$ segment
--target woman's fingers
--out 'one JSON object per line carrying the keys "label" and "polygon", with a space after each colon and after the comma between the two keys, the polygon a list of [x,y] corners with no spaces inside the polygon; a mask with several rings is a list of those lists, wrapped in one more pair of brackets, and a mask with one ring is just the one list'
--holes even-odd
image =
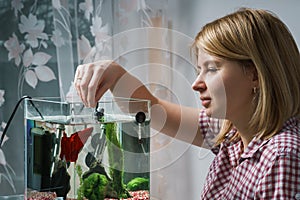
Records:
{"label": "woman's fingers", "polygon": [[76,90],[78,94],[81,99],[81,101],[82,99],[83,101],[82,96],[80,88],[80,83],[82,79],[82,68],[84,67],[83,65],[79,65],[76,70],[74,79],[74,83]]}
{"label": "woman's fingers", "polygon": [[93,72],[93,64],[82,64],[84,65],[79,65],[76,70],[75,77],[75,81],[74,79],[75,85],[75,89],[76,87],[77,92],[81,99],[83,103],[87,106],[89,106],[89,102],[88,101],[87,96],[89,92],[88,90],[90,82],[90,78],[91,79],[93,75],[92,70]]}
{"label": "woman's fingers", "polygon": [[89,93],[91,92],[90,89],[90,82],[92,78],[94,75],[93,71],[95,66],[92,64],[84,64],[82,70],[82,78],[79,83],[80,92],[81,94],[81,98],[83,102],[86,106],[90,107],[90,103],[88,97]]}
{"label": "woman's fingers", "polygon": [[108,81],[113,80],[109,77],[105,77],[108,75],[104,75],[105,71],[106,70],[107,70],[109,66],[112,62],[110,61],[98,61],[98,62],[87,64],[79,65],[77,68],[75,75],[75,81],[74,79],[76,89],[78,94],[85,105],[86,106],[91,107],[95,107],[97,102],[105,92],[109,89],[109,85]]}
{"label": "woman's fingers", "polygon": [[[91,77],[88,86],[87,85],[88,93],[86,94],[87,102],[89,107],[95,107],[98,100],[100,100],[96,98],[96,96],[98,91],[97,91],[99,87],[102,87],[104,79],[103,74],[105,69],[101,66],[102,67],[97,67],[95,66],[92,72],[93,75]],[[105,92],[107,90],[106,88]],[[100,96],[101,97],[103,94]]]}

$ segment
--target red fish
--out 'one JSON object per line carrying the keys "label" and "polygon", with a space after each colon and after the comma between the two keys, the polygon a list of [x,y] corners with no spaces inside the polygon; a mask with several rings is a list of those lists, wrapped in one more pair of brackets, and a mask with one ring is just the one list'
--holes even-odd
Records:
{"label": "red fish", "polygon": [[60,158],[70,162],[76,162],[80,151],[83,147],[88,138],[91,134],[93,130],[93,127],[92,127],[73,133],[69,138],[65,132],[64,131],[63,136],[61,140],[61,147]]}

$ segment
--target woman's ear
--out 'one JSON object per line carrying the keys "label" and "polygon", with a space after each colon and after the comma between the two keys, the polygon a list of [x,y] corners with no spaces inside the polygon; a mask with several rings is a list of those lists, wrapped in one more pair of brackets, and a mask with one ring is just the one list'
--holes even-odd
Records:
{"label": "woman's ear", "polygon": [[244,72],[252,88],[259,88],[259,82],[258,73],[256,68],[252,62],[251,63],[247,62],[248,63],[243,63],[243,66]]}
{"label": "woman's ear", "polygon": [[251,62],[252,63],[248,63],[244,64],[245,74],[246,72],[247,76],[252,83],[253,81],[253,87],[258,87],[259,85],[258,73],[256,68],[254,64]]}

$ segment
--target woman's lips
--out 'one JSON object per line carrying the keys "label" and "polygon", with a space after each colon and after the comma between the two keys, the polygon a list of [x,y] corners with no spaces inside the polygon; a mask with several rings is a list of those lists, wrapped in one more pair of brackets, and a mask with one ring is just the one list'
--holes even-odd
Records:
{"label": "woman's lips", "polygon": [[211,98],[205,97],[200,97],[200,99],[203,107],[204,106],[206,108],[210,105],[211,101]]}

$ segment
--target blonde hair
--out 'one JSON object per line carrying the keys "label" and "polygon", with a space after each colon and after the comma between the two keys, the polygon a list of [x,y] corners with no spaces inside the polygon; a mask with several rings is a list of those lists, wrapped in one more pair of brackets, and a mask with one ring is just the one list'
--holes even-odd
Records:
{"label": "blonde hair", "polygon": [[[246,8],[242,8],[237,11],[214,21],[204,26],[201,31],[197,34],[192,48],[197,52],[200,46],[210,55],[239,62],[243,66],[249,66],[249,62],[256,69],[259,83],[259,91],[256,98],[254,111],[251,119],[249,122],[249,129],[255,133],[258,138],[268,139],[280,131],[285,121],[291,117],[299,117],[300,113],[300,57],[298,48],[292,36],[287,27],[279,18],[269,11],[257,9]],[[224,139],[226,134],[232,129],[233,125],[230,121],[225,120],[221,131],[217,137],[216,144],[220,144]],[[235,138],[240,137],[236,134]]]}

